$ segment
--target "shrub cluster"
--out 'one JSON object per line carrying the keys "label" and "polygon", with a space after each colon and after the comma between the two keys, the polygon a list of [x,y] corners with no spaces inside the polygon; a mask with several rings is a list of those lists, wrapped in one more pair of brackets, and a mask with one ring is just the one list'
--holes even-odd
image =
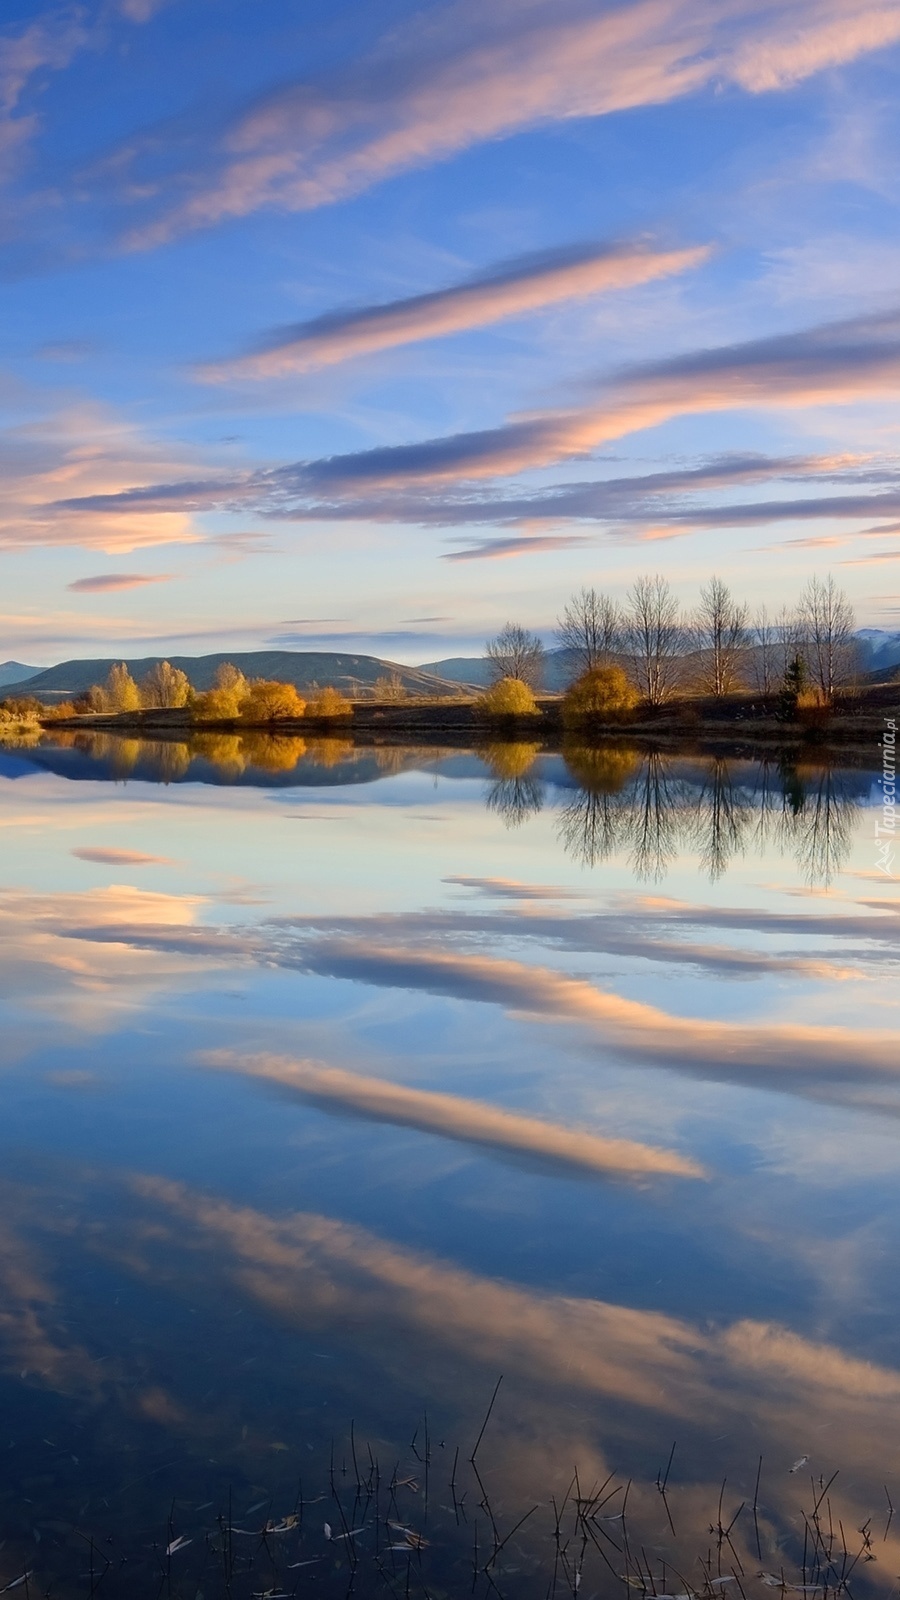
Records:
{"label": "shrub cluster", "polygon": [[[256,725],[300,718],[307,712],[307,703],[292,683],[263,679],[248,680],[232,663],[222,663],[217,669],[212,689],[197,693],[182,670],[165,661],[156,664],[138,685],[123,662],[112,666],[103,685],[94,685],[77,704],[58,708],[56,715],[76,712],[115,713],[164,708],[171,709],[187,708],[194,723],[229,722],[236,721]],[[310,713],[322,717],[350,717],[353,705],[332,686],[318,690],[308,705]],[[34,702],[39,716],[54,715]]]}
{"label": "shrub cluster", "polygon": [[495,683],[476,699],[475,705],[478,713],[488,719],[498,719],[514,717],[535,717],[541,714],[530,686],[519,677],[505,676]]}
{"label": "shrub cluster", "polygon": [[616,665],[602,665],[588,669],[569,688],[562,701],[562,716],[566,728],[575,728],[594,722],[616,722],[627,716],[639,703],[640,696],[623,669]]}

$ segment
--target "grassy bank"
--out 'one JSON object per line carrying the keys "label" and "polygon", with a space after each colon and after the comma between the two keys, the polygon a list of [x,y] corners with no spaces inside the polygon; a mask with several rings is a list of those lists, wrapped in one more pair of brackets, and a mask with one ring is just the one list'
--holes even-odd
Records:
{"label": "grassy bank", "polygon": [[582,743],[623,737],[663,747],[691,743],[702,749],[733,748],[788,750],[812,746],[859,752],[876,748],[887,718],[896,717],[900,708],[900,685],[877,685],[837,697],[831,706],[786,706],[781,696],[741,695],[675,698],[655,707],[641,702],[630,715],[607,719],[588,716],[575,729],[565,723],[560,697],[539,697],[537,715],[488,718],[473,700],[406,699],[398,701],[354,701],[350,714],[339,717],[281,717],[265,722],[248,719],[203,719],[189,709],[132,711],[47,719],[46,726],[56,728],[86,727],[140,737],[183,736],[189,731],[212,730],[234,732],[247,728],[265,728],[269,733],[339,735],[364,743],[396,739],[416,743],[476,743],[485,738],[530,739],[554,743],[574,732]]}

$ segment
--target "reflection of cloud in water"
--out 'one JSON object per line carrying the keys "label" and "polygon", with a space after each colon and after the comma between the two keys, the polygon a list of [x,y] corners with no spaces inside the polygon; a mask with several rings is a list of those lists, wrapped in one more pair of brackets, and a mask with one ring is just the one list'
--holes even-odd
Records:
{"label": "reflection of cloud in water", "polygon": [[671,1151],[624,1139],[610,1138],[568,1128],[457,1096],[412,1088],[305,1061],[299,1061],[268,1055],[245,1056],[218,1050],[200,1057],[205,1065],[274,1083],[328,1107],[342,1107],[380,1120],[487,1147],[542,1158],[582,1172],[638,1176],[665,1175],[703,1177],[703,1170],[696,1162]]}
{"label": "reflection of cloud in water", "polygon": [[585,1024],[613,1049],[666,1064],[722,1071],[726,1077],[733,1068],[763,1069],[776,1074],[796,1070],[840,1077],[859,1071],[899,1073],[895,1033],[795,1024],[764,1026],[682,1017],[599,990],[587,982],[548,969],[482,956],[386,947],[374,948],[347,940],[322,943],[307,950],[305,963],[310,970],[373,984],[411,988],[461,999],[504,1005],[517,1012]]}
{"label": "reflection of cloud in water", "polygon": [[38,1270],[33,1246],[24,1244],[5,1222],[0,1227],[0,1345],[3,1366],[24,1380],[30,1376],[60,1393],[98,1395],[105,1375],[102,1368],[83,1347],[73,1344],[64,1328],[55,1329],[54,1324],[63,1320],[57,1307],[57,1295],[52,1285]]}
{"label": "reflection of cloud in water", "polygon": [[444,878],[442,882],[471,889],[477,894],[490,898],[511,899],[517,901],[548,900],[557,901],[563,899],[580,898],[579,891],[559,886],[530,884],[507,878],[453,875]]}
{"label": "reflection of cloud in water", "polygon": [[[187,975],[180,952],[166,947],[166,938],[191,926],[204,897],[193,895],[173,895],[118,885],[77,893],[44,894],[18,890],[0,890],[0,994],[14,1002],[61,1016],[67,1029],[78,1027],[94,1029],[121,1019],[122,1010],[141,1007],[153,991],[176,982],[183,985],[196,982],[196,971]],[[144,943],[151,929],[155,938]],[[206,959],[198,949],[198,961]]]}
{"label": "reflection of cloud in water", "polygon": [[[23,897],[11,910],[45,917],[53,933],[88,942],[132,945],[219,962],[250,961],[386,987],[403,988],[507,1007],[514,1012],[587,1026],[603,1045],[639,1058],[726,1079],[764,1073],[773,1086],[799,1072],[810,1080],[847,1079],[856,1074],[887,1075],[897,1071],[894,1037],[886,1032],[797,1024],[764,1025],[683,1017],[614,994],[550,968],[455,949],[422,947],[425,936],[461,929],[458,920],[431,922],[391,917],[292,919],[233,930],[192,926],[198,899],[112,889],[81,896]],[[830,934],[847,920],[712,909],[707,920],[736,919],[736,925]],[[876,915],[849,919],[857,937],[900,937],[899,920]],[[643,902],[644,910],[661,920],[703,920],[708,913],[657,899]],[[815,957],[797,966],[808,975],[847,976],[849,970]],[[509,932],[538,932],[544,913],[512,916]],[[471,936],[506,927],[502,914],[492,923],[482,917],[463,925]],[[652,941],[632,943],[631,952],[678,960],[678,950],[654,950]],[[599,919],[556,917],[563,943],[566,927],[605,926]],[[686,959],[716,967],[716,952],[689,946]],[[416,937],[415,943],[397,943],[397,933]],[[588,948],[603,948],[602,936]]]}
{"label": "reflection of cloud in water", "polygon": [[[769,1432],[769,1444],[791,1452],[795,1440],[807,1438],[812,1415],[818,1428],[839,1427],[842,1460],[871,1465],[872,1437],[900,1424],[900,1371],[863,1360],[823,1340],[813,1340],[777,1324],[745,1319],[719,1327],[695,1324],[674,1316],[591,1299],[548,1294],[489,1278],[384,1240],[364,1228],[317,1214],[295,1213],[276,1220],[254,1209],[196,1193],[184,1184],[142,1175],[131,1180],[133,1189],[148,1202],[162,1206],[202,1240],[240,1288],[292,1327],[329,1329],[351,1336],[365,1328],[367,1342],[394,1344],[399,1330],[496,1372],[562,1389],[606,1397],[618,1407],[647,1408],[661,1419],[679,1417],[704,1430],[738,1426],[746,1436],[748,1408],[755,1426]],[[182,1241],[193,1257],[196,1247],[189,1234]],[[615,1429],[614,1415],[605,1411],[606,1426]]]}
{"label": "reflection of cloud in water", "polygon": [[[151,1448],[134,1473],[154,1465],[142,1497],[111,1504],[128,1523],[120,1535],[142,1538],[173,1495],[193,1486],[182,1509],[228,1491],[230,1482],[264,1486],[280,1477],[282,1493],[295,1493],[297,1452],[316,1489],[327,1484],[328,1432],[356,1418],[358,1442],[374,1423],[383,1444],[406,1426],[411,1407],[436,1406],[451,1449],[432,1457],[435,1494],[449,1476],[454,1439],[472,1443],[498,1372],[506,1377],[479,1462],[504,1512],[566,1486],[575,1463],[584,1477],[603,1478],[624,1452],[638,1467],[630,1503],[633,1528],[670,1551],[647,1455],[680,1441],[672,1494],[679,1534],[692,1564],[702,1552],[719,1485],[714,1476],[723,1461],[752,1485],[757,1453],[763,1449],[778,1522],[788,1527],[809,1487],[785,1468],[812,1444],[816,1472],[827,1463],[853,1475],[840,1510],[858,1528],[894,1463],[889,1451],[873,1462],[872,1439],[890,1439],[900,1423],[900,1371],[781,1325],[746,1319],[717,1324],[498,1280],[380,1236],[368,1228],[312,1212],[276,1216],[156,1175],[132,1174],[109,1190],[84,1172],[62,1222],[49,1222],[66,1297],[35,1271],[34,1249],[0,1231],[0,1351],[10,1371],[28,1365],[35,1385],[92,1402],[103,1472],[115,1448]],[[72,1247],[140,1289],[138,1299],[122,1295],[126,1328],[138,1334],[113,1361],[99,1360],[71,1341],[64,1324],[84,1308],[70,1281]],[[138,1323],[153,1298],[203,1317],[199,1369]],[[43,1227],[52,1193],[16,1191],[17,1210]],[[164,1436],[180,1441],[176,1476],[158,1480],[155,1468],[174,1464],[152,1447]],[[235,1338],[238,1354],[258,1352],[266,1365],[258,1381],[236,1376]],[[752,1532],[741,1525],[733,1537],[752,1574]],[[377,1395],[360,1394],[360,1364],[381,1376]],[[893,1538],[878,1550],[885,1567],[895,1571],[900,1549]],[[85,1493],[84,1461],[69,1492],[77,1509]],[[270,1454],[272,1437],[289,1440],[284,1466]],[[71,1234],[82,1207],[96,1225]],[[109,1342],[101,1310],[90,1336]],[[311,1354],[324,1347],[336,1359],[324,1369]],[[199,1405],[196,1394],[208,1380],[214,1385]],[[304,1453],[313,1440],[321,1458]],[[770,1514],[761,1509],[764,1538]]]}

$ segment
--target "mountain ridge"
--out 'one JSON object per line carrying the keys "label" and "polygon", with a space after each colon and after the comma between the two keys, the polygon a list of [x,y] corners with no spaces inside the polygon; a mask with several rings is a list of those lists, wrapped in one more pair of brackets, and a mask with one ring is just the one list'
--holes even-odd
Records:
{"label": "mountain ridge", "polygon": [[102,683],[112,665],[122,661],[137,680],[164,659],[185,672],[196,690],[211,688],[218,666],[228,661],[250,677],[264,677],[292,683],[301,690],[329,684],[346,692],[358,688],[371,688],[379,677],[396,674],[406,691],[423,695],[453,692],[459,685],[419,669],[374,656],[328,652],[299,652],[273,650],[248,652],[218,652],[203,656],[155,655],[140,658],[114,657],[64,661],[13,684],[4,684],[4,698],[20,694],[51,702],[83,693],[96,683]]}

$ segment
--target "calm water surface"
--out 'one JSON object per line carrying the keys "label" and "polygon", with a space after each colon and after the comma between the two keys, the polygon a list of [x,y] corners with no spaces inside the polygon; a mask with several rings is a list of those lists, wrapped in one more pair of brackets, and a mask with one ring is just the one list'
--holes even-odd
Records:
{"label": "calm water surface", "polygon": [[[900,1415],[900,1053],[897,1048],[898,885],[876,869],[876,772],[606,750],[547,754],[524,744],[473,752],[354,748],[346,742],[219,738],[165,746],[99,739],[0,747],[2,1066],[0,1141],[0,1589],[26,1572],[31,1593],[180,1594],[485,1594],[738,1592],[761,1597],[784,1580],[821,1595],[848,1576],[851,1593],[890,1592],[900,1570]],[[501,1375],[474,1472],[468,1460]]]}

